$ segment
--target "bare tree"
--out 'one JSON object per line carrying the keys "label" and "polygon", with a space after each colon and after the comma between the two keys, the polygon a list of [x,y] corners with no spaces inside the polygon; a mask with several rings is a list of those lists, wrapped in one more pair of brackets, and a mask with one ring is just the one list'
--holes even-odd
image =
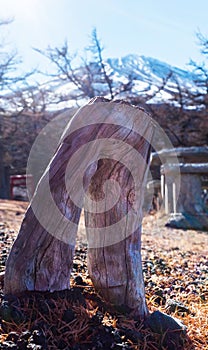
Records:
{"label": "bare tree", "polygon": [[58,48],[58,47],[53,48],[49,46],[46,50],[34,49],[38,52],[47,58],[54,65],[56,70],[55,73],[46,74],[51,78],[60,80],[65,82],[69,82],[73,84],[73,86],[77,88],[76,94],[72,97],[77,100],[87,97],[91,98],[95,96],[95,92],[93,88],[94,77],[92,73],[92,69],[90,65],[85,62],[84,67],[81,67],[81,70],[77,68],[77,66],[74,62],[77,58],[76,54],[70,54],[68,43],[65,41],[62,47]]}
{"label": "bare tree", "polygon": [[[4,41],[5,40],[1,39],[0,46],[0,90],[2,91],[5,87],[10,85],[14,80],[14,77],[11,76],[12,74],[16,69],[17,62],[18,64],[17,53],[14,51],[9,51],[8,53],[7,46]],[[12,20],[0,20],[0,27],[7,25],[12,22],[10,21]]]}
{"label": "bare tree", "polygon": [[[11,49],[3,38],[3,34],[1,34],[0,45],[0,105],[0,112],[6,112],[12,106],[16,108],[15,103],[18,93],[23,87],[27,82],[27,78],[31,76],[36,70],[26,73],[18,73],[18,68],[22,61],[15,49]],[[0,26],[1,28],[10,24],[12,22],[11,18],[6,20],[0,20]]]}
{"label": "bare tree", "polygon": [[104,49],[99,38],[98,37],[96,28],[95,27],[92,31],[91,39],[92,43],[91,44],[88,48],[94,56],[95,60],[100,68],[101,76],[103,76],[103,80],[107,85],[111,99],[115,98],[114,97],[113,86],[113,82],[110,76],[107,72],[106,65],[104,62],[103,56],[102,53]]}
{"label": "bare tree", "polygon": [[6,101],[10,108],[9,112],[10,114],[12,110],[15,114],[19,114],[27,112],[35,114],[43,114],[50,106],[51,110],[55,104],[56,105],[66,100],[62,94],[54,92],[47,84],[38,84],[30,85],[25,82],[24,87],[18,90],[11,94],[7,94],[4,99],[6,105]]}
{"label": "bare tree", "polygon": [[69,88],[68,96],[66,92],[65,94],[68,98],[79,101],[84,98],[90,99],[98,95],[105,97],[107,97],[112,100],[117,96],[125,92],[131,93],[134,83],[134,78],[133,74],[129,74],[126,78],[126,82],[114,82],[112,75],[112,69],[109,69],[107,62],[104,60],[103,53],[104,48],[101,41],[98,37],[96,29],[94,28],[91,34],[91,42],[89,46],[85,48],[83,53],[79,57],[77,53],[71,53],[67,41],[60,47],[55,47],[55,48],[48,46],[47,50],[34,49],[48,59],[55,67],[55,73],[46,73],[46,75],[55,80],[72,84],[73,90]]}
{"label": "bare tree", "polygon": [[190,66],[191,66],[196,77],[193,81],[195,82],[197,89],[189,94],[192,100],[194,105],[197,107],[203,107],[206,111],[208,107],[208,66],[207,62],[208,58],[208,40],[204,35],[199,32],[198,31],[197,36],[201,52],[202,54],[204,59],[202,63],[198,63],[192,60],[190,62]]}
{"label": "bare tree", "polygon": [[201,49],[201,53],[206,56],[208,55],[208,41],[207,37],[204,36],[201,32],[197,32],[197,38],[198,38]]}

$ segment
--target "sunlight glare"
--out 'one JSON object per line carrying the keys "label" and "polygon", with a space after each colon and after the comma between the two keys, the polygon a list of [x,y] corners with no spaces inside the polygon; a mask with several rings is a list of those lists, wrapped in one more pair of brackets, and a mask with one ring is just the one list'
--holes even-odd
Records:
{"label": "sunlight glare", "polygon": [[40,2],[40,0],[21,0],[15,1],[17,0],[7,0],[1,8],[1,19],[12,18],[15,20],[23,19],[27,19],[31,20],[35,18],[37,15]]}

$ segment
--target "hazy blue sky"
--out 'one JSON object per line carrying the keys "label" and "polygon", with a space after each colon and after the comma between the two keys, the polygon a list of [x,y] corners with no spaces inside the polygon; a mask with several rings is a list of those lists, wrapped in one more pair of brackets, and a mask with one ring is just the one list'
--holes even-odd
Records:
{"label": "hazy blue sky", "polygon": [[183,69],[191,57],[198,61],[200,56],[195,33],[199,30],[208,38],[208,0],[175,0],[171,1],[163,0],[71,0],[0,0],[1,13],[0,18],[13,17],[14,21],[7,29],[7,40],[17,48],[25,63],[26,68],[40,65],[42,58],[38,53],[32,51],[32,47],[45,48],[49,45],[61,45],[66,38],[71,46],[72,51],[81,49],[89,44],[89,37],[93,27],[97,28],[98,35],[105,47],[104,55],[110,57],[117,57],[132,53],[154,57]]}

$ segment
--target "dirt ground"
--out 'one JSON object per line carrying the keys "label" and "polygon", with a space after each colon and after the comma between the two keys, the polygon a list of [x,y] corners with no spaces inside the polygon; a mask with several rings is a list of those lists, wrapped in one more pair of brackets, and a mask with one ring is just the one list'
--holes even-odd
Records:
{"label": "dirt ground", "polygon": [[[208,233],[191,230],[184,230],[174,229],[166,227],[167,217],[161,213],[156,213],[158,214],[145,216],[143,221],[142,250],[143,267],[146,291],[146,296],[147,302],[150,312],[157,310],[168,313],[172,316],[179,318],[187,328],[190,341],[182,348],[186,350],[203,350],[208,349],[207,344],[208,340],[207,338],[208,322],[207,318],[208,310],[207,298],[208,284],[208,264],[207,260],[208,246]],[[8,238],[11,234],[13,240],[9,240],[10,246],[18,232],[27,207],[29,203],[24,202],[4,200],[0,200],[0,225],[7,234]],[[79,246],[85,247],[84,260],[86,257],[86,241],[84,223],[84,218],[82,213],[79,227],[78,238]],[[169,348],[145,345],[132,344],[129,349],[167,349]],[[74,276],[81,275],[85,279],[85,271],[80,267]],[[81,260],[79,254],[74,259]],[[135,330],[136,326],[131,323],[131,327]],[[110,325],[116,327],[115,322]],[[175,307],[169,306],[175,303]],[[3,242],[0,247],[3,249]],[[85,270],[85,262],[83,265]],[[1,339],[5,340],[5,336]]]}
{"label": "dirt ground", "polygon": [[[173,249],[178,248],[181,250],[193,250],[197,253],[198,252],[207,255],[208,251],[208,233],[200,231],[190,230],[183,230],[164,227],[168,219],[167,216],[160,213],[157,214],[144,216],[143,223],[143,237],[142,235],[143,244],[149,244],[149,248],[154,248],[159,245],[162,252],[163,249]],[[15,236],[18,232],[26,210],[29,204],[28,202],[5,200],[0,200],[0,222],[5,223],[7,227],[11,229],[14,232]],[[80,219],[78,234],[78,240],[82,239],[84,243],[86,243],[84,219],[83,212]]]}

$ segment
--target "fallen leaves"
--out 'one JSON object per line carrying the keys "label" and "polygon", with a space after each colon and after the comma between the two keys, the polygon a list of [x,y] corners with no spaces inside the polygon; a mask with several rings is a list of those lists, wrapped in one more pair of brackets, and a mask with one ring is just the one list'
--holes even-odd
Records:
{"label": "fallen leaves", "polygon": [[[0,331],[0,345],[11,339],[11,331],[16,332],[19,343],[28,344],[44,336],[50,349],[103,349],[164,350],[163,339],[160,335],[143,326],[141,322],[134,320],[113,309],[111,305],[107,305],[94,290],[92,283],[88,275],[86,258],[87,254],[87,247],[82,224],[78,237],[71,282],[75,289],[79,291],[75,298],[68,298],[63,294],[52,300],[40,298],[37,305],[37,300],[25,299],[22,311],[26,316],[26,321],[18,323],[2,321],[2,327]],[[175,230],[164,226],[165,217],[157,214],[153,216],[146,216],[143,223],[142,250],[143,268],[146,292],[146,299],[150,313],[158,310],[182,321],[187,328],[187,338],[181,350],[207,350],[208,308],[207,300],[208,294],[208,271],[207,252],[208,234],[204,232]],[[0,225],[0,241],[2,252],[0,259],[0,269],[4,271],[5,259],[17,232],[12,230],[11,222],[4,221]],[[39,338],[36,331],[40,328],[44,330],[44,334],[39,334]]]}

